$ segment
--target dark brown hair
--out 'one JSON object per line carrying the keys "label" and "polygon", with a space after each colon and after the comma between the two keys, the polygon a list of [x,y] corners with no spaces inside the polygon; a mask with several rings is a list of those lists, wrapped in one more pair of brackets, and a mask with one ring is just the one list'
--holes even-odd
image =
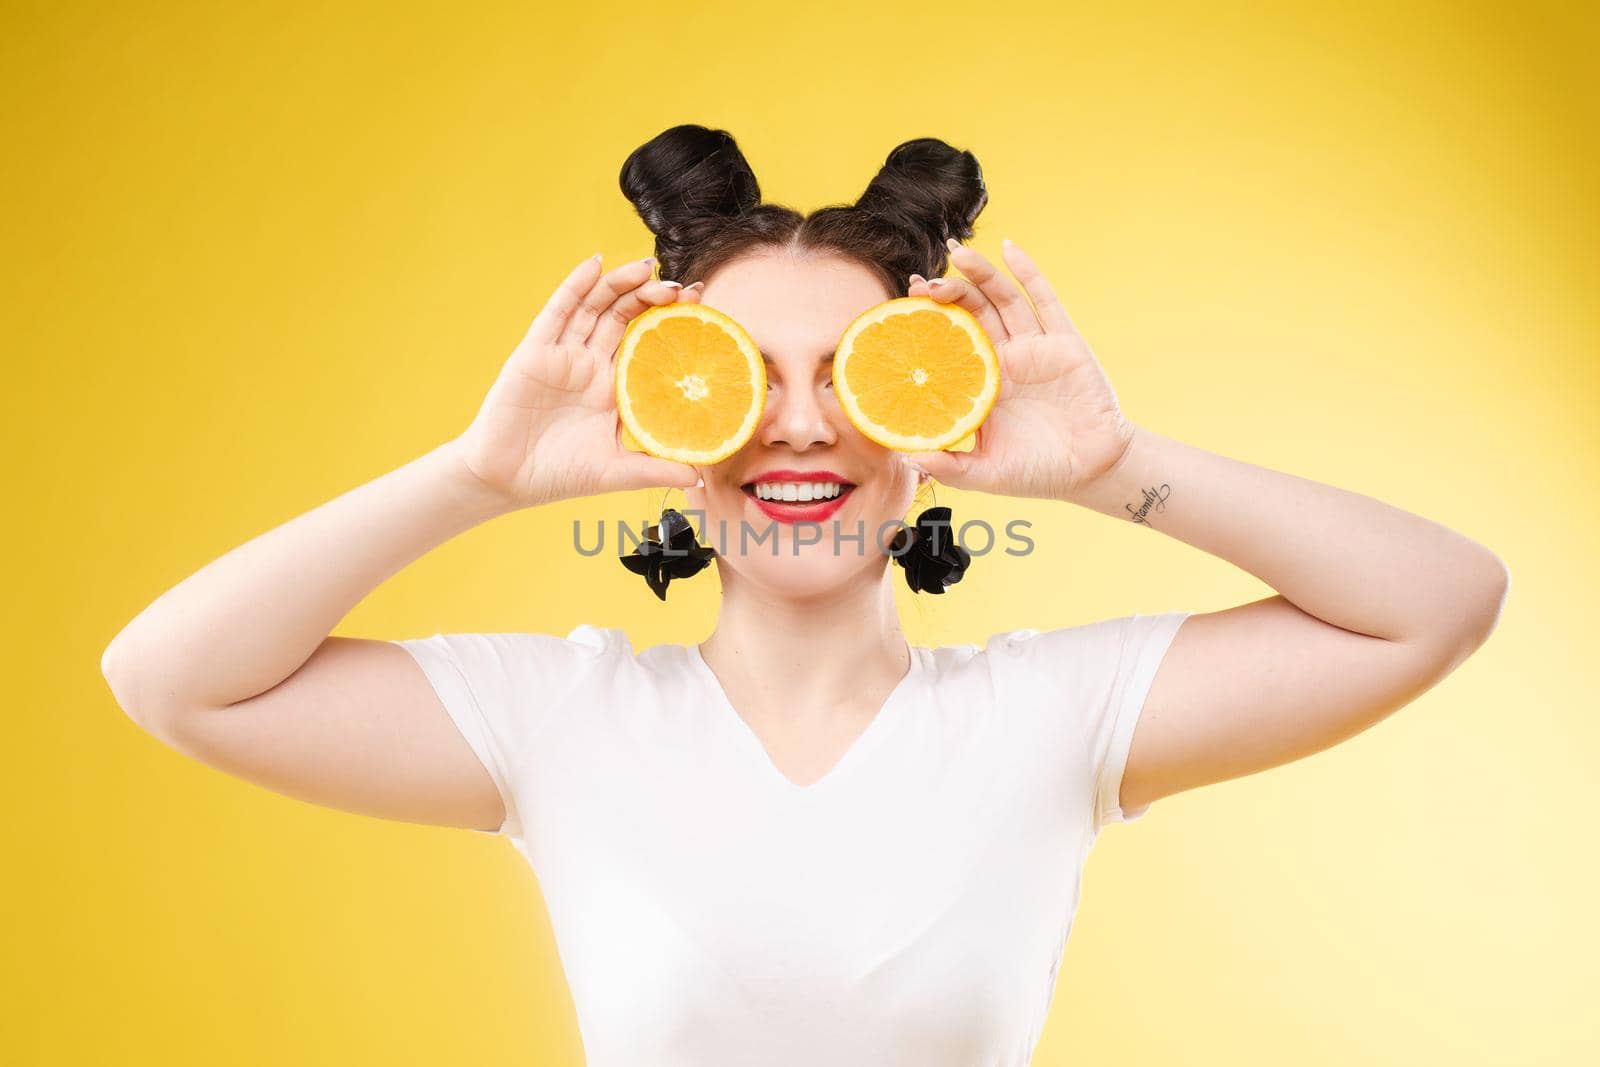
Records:
{"label": "dark brown hair", "polygon": [[693,285],[733,258],[767,245],[837,253],[874,271],[894,296],[905,296],[911,272],[932,278],[943,275],[948,260],[947,238],[965,241],[988,199],[981,169],[974,155],[933,138],[912,139],[896,147],[856,203],[826,206],[806,215],[786,206],[761,202],[759,183],[730,133],[688,123],[669,128],[631,152],[620,172],[621,189],[654,235],[660,278]]}

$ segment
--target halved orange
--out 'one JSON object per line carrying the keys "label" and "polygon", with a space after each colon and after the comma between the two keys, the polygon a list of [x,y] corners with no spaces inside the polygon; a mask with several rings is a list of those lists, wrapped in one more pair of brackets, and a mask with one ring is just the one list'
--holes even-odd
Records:
{"label": "halved orange", "polygon": [[997,400],[1002,375],[994,347],[975,317],[962,308],[925,297],[903,297],[881,303],[858,316],[844,332],[833,360],[833,388],[847,417],[867,437],[888,448],[904,451],[940,451],[969,437],[987,417]]}
{"label": "halved orange", "polygon": [[733,455],[754,433],[764,409],[767,386],[764,361],[756,344],[731,316],[697,303],[675,303],[648,308],[631,322],[619,344],[615,374],[618,411],[623,426],[639,447],[652,455],[684,463],[711,464]]}

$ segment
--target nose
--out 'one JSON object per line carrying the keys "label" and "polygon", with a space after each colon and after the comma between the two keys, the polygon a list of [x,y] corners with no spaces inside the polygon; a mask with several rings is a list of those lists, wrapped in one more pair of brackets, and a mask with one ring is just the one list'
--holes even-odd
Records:
{"label": "nose", "polygon": [[838,430],[833,420],[841,412],[831,395],[820,385],[811,390],[774,387],[769,395],[759,436],[766,446],[784,444],[797,452],[813,447],[824,447],[838,442]]}

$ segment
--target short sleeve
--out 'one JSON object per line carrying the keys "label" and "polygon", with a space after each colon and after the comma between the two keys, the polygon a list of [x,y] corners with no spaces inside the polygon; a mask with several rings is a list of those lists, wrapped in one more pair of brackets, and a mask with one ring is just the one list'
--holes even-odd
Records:
{"label": "short sleeve", "polygon": [[1149,812],[1150,804],[1124,809],[1120,805],[1121,786],[1133,736],[1154,678],[1181,625],[1192,612],[1178,611],[1154,614],[1139,614],[1048,631],[1022,630],[996,636],[989,646],[1015,665],[1014,671],[1043,694],[1049,715],[1063,717],[1074,746],[1081,753],[1092,831],[1097,833],[1111,822],[1132,822]]}
{"label": "short sleeve", "polygon": [[526,791],[519,785],[544,728],[570,710],[571,698],[606,668],[606,657],[625,636],[618,630],[581,625],[564,638],[542,633],[437,633],[428,637],[390,641],[407,651],[419,665],[454,724],[486,770],[501,798],[507,816],[499,829],[482,833],[515,838],[523,837],[523,815],[519,801]]}

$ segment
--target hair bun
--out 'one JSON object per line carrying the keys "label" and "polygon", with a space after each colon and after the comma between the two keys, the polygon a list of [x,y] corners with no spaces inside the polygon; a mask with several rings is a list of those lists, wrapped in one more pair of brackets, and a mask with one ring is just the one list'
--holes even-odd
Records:
{"label": "hair bun", "polygon": [[934,138],[917,138],[898,145],[857,202],[856,208],[904,227],[920,231],[937,251],[933,251],[932,261],[943,264],[943,246],[951,236],[963,242],[972,236],[974,223],[989,200],[980,165],[973,154]]}
{"label": "hair bun", "polygon": [[656,254],[663,278],[676,278],[678,265],[706,234],[761,203],[760,188],[752,170],[730,132],[694,124],[683,124],[666,129],[633,151],[624,162],[619,177],[621,189],[656,238]]}

